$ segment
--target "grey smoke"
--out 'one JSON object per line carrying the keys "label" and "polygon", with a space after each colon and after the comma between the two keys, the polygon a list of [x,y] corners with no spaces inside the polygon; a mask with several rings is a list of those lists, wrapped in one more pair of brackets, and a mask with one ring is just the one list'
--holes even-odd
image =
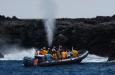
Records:
{"label": "grey smoke", "polygon": [[40,2],[41,6],[40,4],[41,8],[41,9],[43,16],[45,24],[45,28],[47,35],[48,45],[51,46],[52,44],[54,34],[55,30],[55,21],[56,11],[57,9],[56,4],[54,0],[41,0],[41,4]]}

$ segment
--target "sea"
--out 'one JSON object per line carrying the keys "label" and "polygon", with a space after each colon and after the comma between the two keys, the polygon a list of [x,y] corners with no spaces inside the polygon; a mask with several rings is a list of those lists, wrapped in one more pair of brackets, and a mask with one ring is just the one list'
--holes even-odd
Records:
{"label": "sea", "polygon": [[31,50],[29,51],[16,52],[5,55],[6,56],[2,59],[0,59],[0,75],[115,75],[115,63],[114,61],[110,62],[107,62],[108,58],[106,57],[102,57],[95,55],[89,54],[80,64],[76,64],[62,65],[58,65],[46,67],[32,66],[34,67],[24,67],[23,62],[22,60],[24,56],[31,56],[32,58],[33,54],[32,56],[33,51]]}

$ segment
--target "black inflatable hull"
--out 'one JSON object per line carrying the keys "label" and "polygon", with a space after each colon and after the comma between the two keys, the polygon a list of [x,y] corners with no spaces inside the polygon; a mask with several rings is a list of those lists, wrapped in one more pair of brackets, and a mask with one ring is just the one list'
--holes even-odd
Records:
{"label": "black inflatable hull", "polygon": [[[38,64],[38,66],[47,66],[60,65],[70,64],[79,63],[86,57],[87,57],[88,53],[88,51],[84,51],[80,53],[78,57],[74,58],[72,58],[61,60],[53,61],[55,60],[48,62],[43,62]],[[25,67],[26,66],[33,66],[33,59],[28,57],[24,57],[23,62]]]}

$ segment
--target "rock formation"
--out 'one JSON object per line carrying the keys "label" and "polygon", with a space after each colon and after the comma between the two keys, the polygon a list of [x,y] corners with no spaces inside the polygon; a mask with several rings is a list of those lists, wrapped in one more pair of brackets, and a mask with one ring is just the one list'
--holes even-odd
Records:
{"label": "rock formation", "polygon": [[[55,34],[54,38],[53,45],[57,45],[56,46],[60,44],[64,46],[65,47],[70,48],[73,46],[79,49],[88,49],[90,53],[96,54],[102,56],[109,56],[110,58],[110,60],[115,58],[115,37],[115,15],[111,16],[98,16],[95,18],[78,18],[74,19],[68,18],[64,18],[56,19],[56,27]],[[46,34],[44,28],[44,24],[42,20],[40,19],[19,19],[14,16],[13,18],[2,16],[0,16],[0,47],[1,47],[5,44],[20,44],[20,46],[27,47],[38,47],[47,46]],[[6,40],[5,41],[4,43],[2,39]]]}

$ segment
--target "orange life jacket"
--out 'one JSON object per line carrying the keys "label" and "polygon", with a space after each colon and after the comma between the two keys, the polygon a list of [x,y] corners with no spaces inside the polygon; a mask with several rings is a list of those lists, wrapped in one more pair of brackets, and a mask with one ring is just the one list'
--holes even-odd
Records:
{"label": "orange life jacket", "polygon": [[41,50],[40,51],[41,56],[42,55],[46,55],[48,53],[47,50],[43,49]]}
{"label": "orange life jacket", "polygon": [[63,51],[62,54],[62,59],[66,59],[67,57],[67,51]]}

